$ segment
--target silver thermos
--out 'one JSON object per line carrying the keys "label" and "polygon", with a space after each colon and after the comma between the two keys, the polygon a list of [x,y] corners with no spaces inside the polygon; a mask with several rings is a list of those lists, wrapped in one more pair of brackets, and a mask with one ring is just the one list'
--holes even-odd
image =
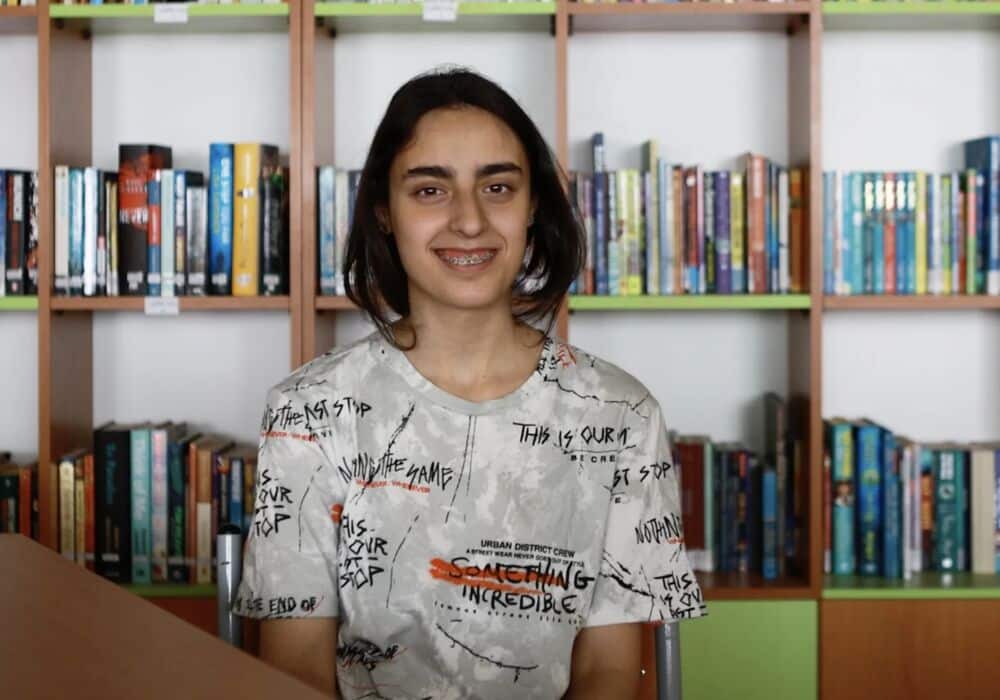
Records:
{"label": "silver thermos", "polygon": [[232,605],[236,598],[242,572],[242,535],[239,527],[232,524],[221,525],[217,538],[217,563],[216,578],[217,582],[218,634],[220,638],[238,648],[242,648],[242,619],[231,611]]}
{"label": "silver thermos", "polygon": [[655,630],[655,645],[657,680],[657,700],[681,700],[681,677],[679,627],[677,622],[658,625]]}

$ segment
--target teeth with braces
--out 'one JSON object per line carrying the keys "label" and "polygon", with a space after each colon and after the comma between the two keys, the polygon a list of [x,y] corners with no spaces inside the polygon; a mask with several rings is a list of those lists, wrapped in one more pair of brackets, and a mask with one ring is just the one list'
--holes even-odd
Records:
{"label": "teeth with braces", "polygon": [[489,253],[482,254],[462,255],[454,257],[446,256],[442,255],[441,257],[450,264],[457,265],[472,265],[484,262],[494,257],[495,253],[493,252],[487,252]]}

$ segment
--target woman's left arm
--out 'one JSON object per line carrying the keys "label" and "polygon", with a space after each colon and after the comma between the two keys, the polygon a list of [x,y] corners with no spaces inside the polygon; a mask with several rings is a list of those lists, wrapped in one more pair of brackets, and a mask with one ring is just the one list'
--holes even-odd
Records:
{"label": "woman's left arm", "polygon": [[615,698],[628,699],[637,697],[640,683],[641,651],[641,623],[625,623],[582,628],[576,637],[572,653],[570,686],[562,700],[578,700]]}

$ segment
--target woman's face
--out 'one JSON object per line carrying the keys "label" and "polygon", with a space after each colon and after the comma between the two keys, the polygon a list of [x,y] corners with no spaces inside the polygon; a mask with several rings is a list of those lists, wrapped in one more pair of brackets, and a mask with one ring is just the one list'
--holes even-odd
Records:
{"label": "woman's face", "polygon": [[388,223],[408,277],[411,309],[425,302],[468,310],[510,305],[511,289],[521,267],[526,245],[526,232],[533,209],[527,157],[518,138],[505,123],[488,112],[472,107],[436,109],[425,114],[417,123],[411,143],[397,155],[390,168]]}

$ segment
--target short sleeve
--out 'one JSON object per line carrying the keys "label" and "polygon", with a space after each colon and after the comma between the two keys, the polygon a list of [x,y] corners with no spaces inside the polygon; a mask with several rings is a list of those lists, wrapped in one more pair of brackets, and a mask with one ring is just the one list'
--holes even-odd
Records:
{"label": "short sleeve", "polygon": [[326,446],[330,436],[327,411],[316,408],[325,405],[325,399],[314,400],[304,391],[276,388],[269,392],[260,433],[253,516],[244,549],[243,572],[233,612],[243,616],[261,619],[338,616],[337,559],[340,511],[344,488]]}
{"label": "short sleeve", "polygon": [[678,475],[659,406],[650,397],[637,408],[646,408],[646,414],[632,412],[626,422],[630,436],[619,457],[608,511],[601,566],[590,610],[584,623],[585,627],[633,622],[664,622],[701,616],[707,613],[700,587],[693,573],[685,551],[679,495]]}

